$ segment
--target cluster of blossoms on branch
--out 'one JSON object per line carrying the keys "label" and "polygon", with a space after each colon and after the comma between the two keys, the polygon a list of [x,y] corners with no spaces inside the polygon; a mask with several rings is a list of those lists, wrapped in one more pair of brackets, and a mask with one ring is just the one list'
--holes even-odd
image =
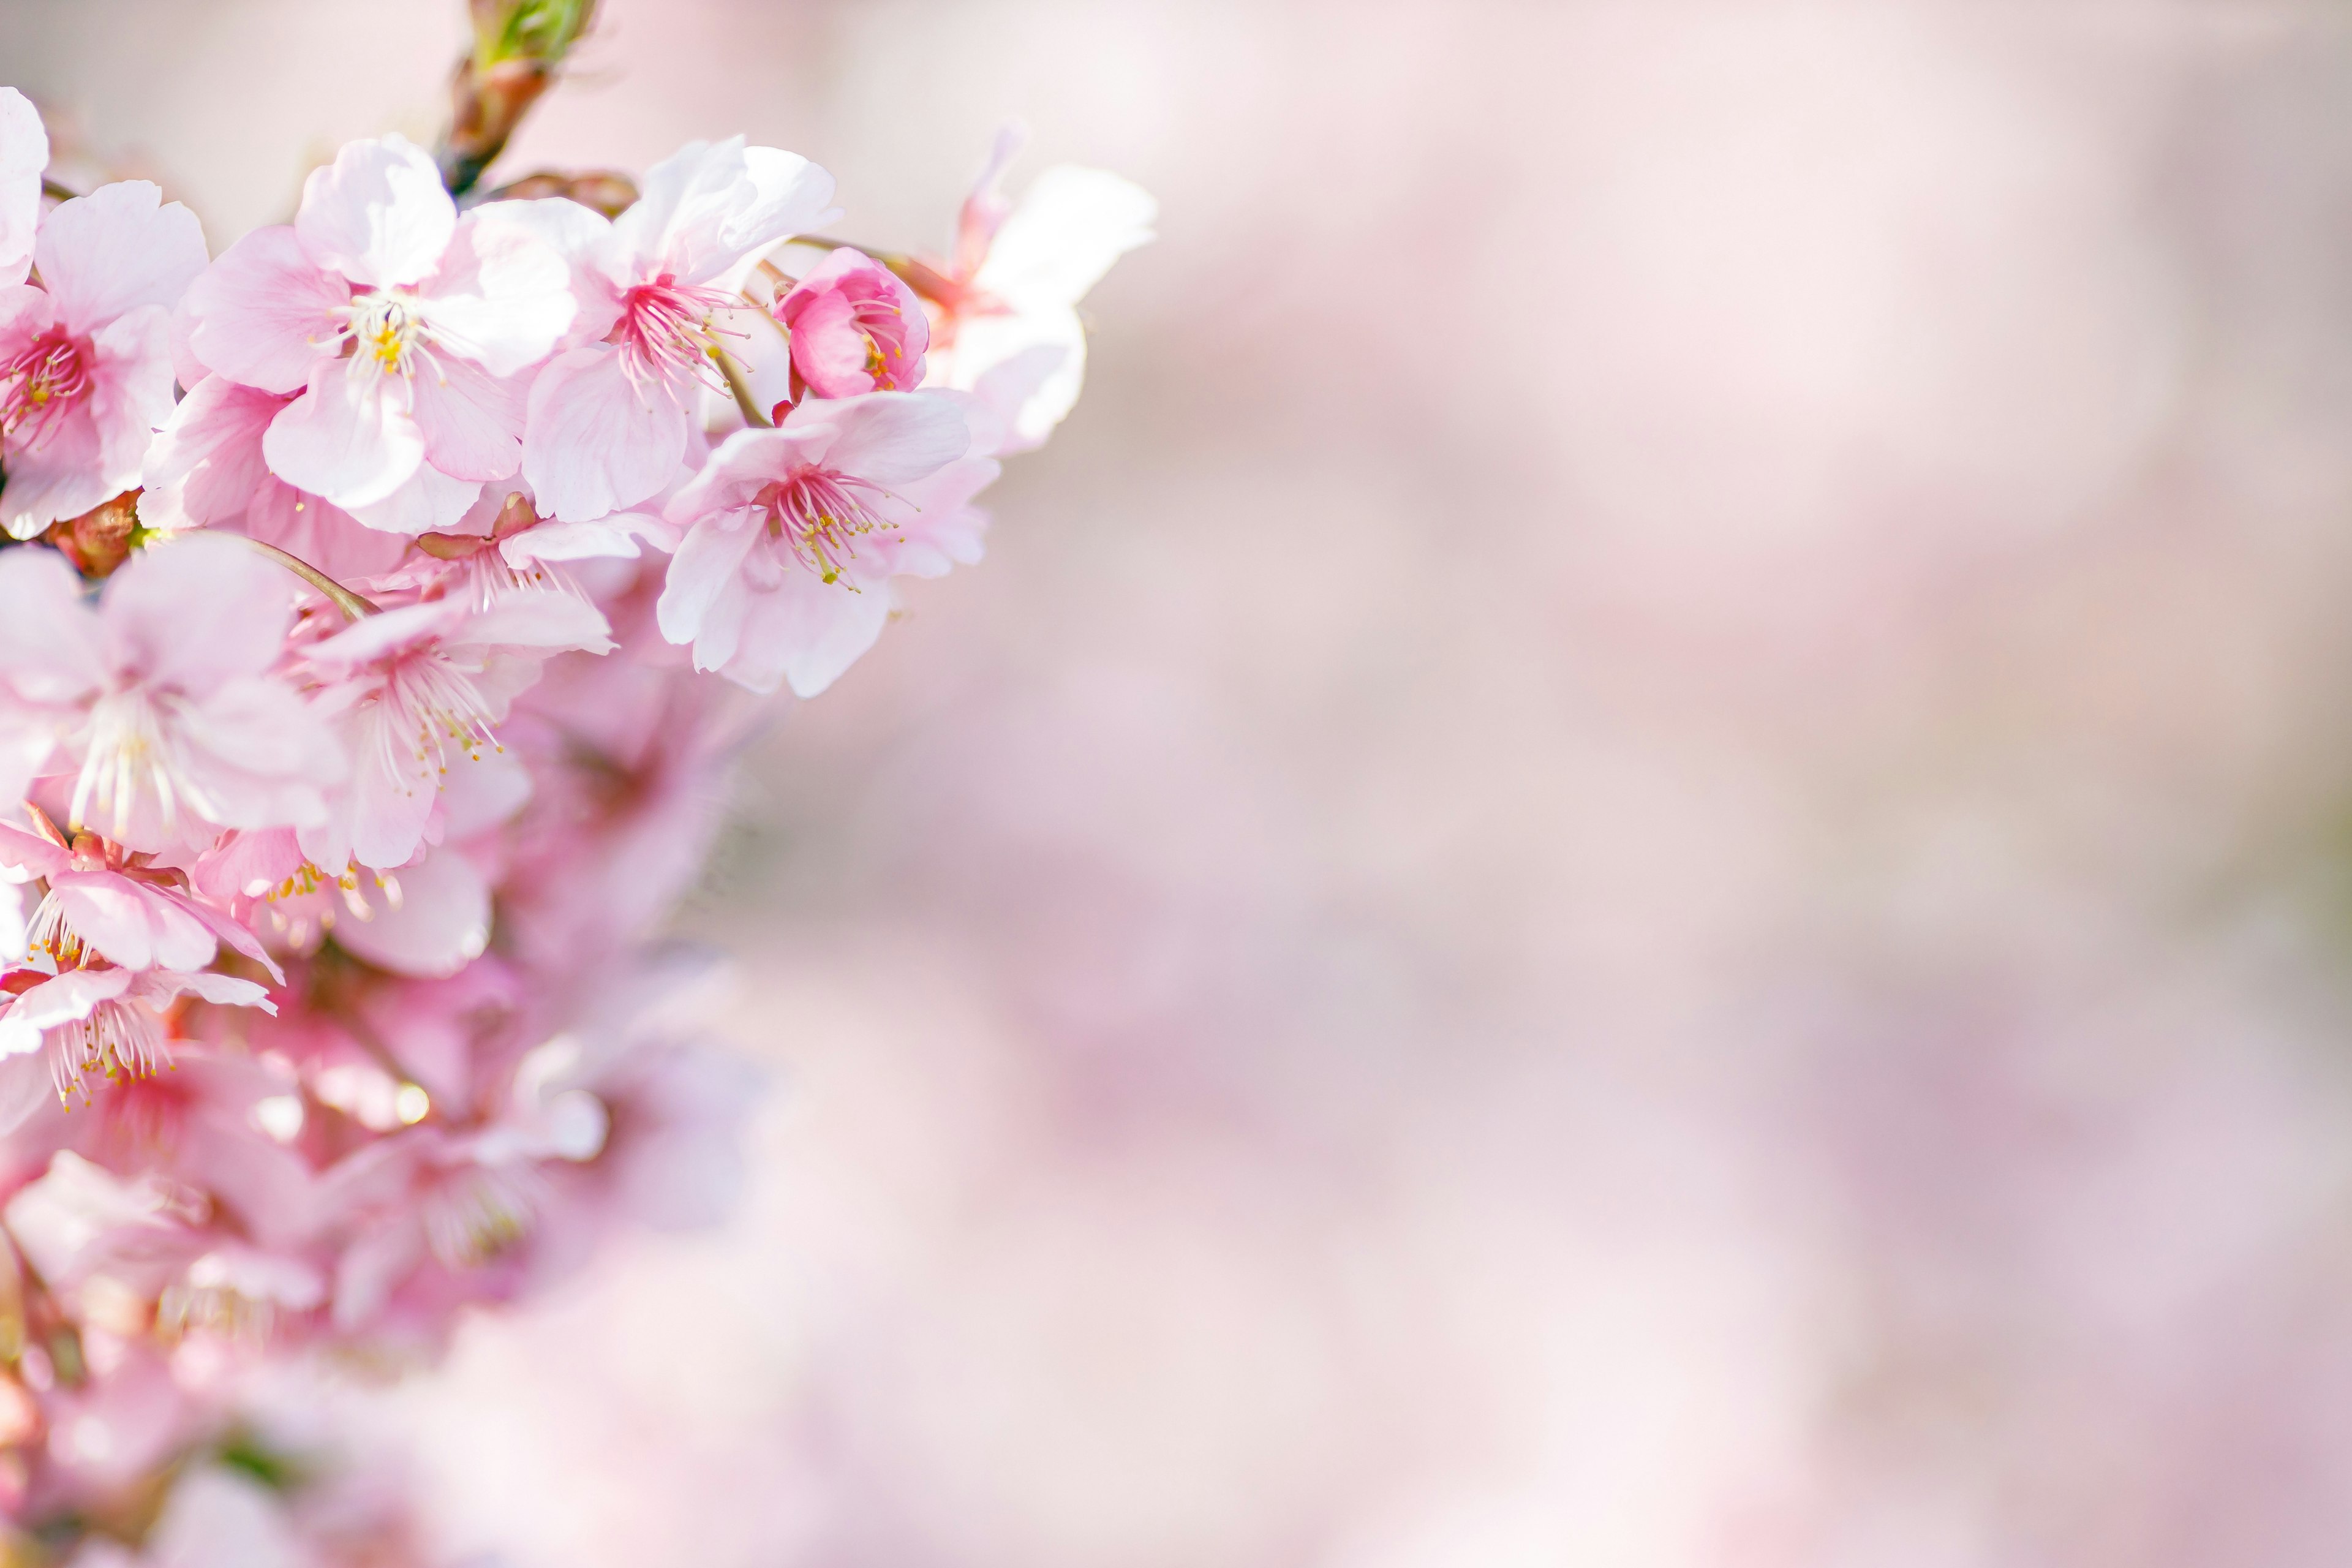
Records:
{"label": "cluster of blossoms on branch", "polygon": [[818,694],[874,643],[893,611],[896,581],[976,562],[999,459],[1041,443],[1076,396],[1086,345],[1075,304],[1120,252],[1150,238],[1150,199],[1110,174],[1063,167],[1010,207],[996,193],[1006,140],[964,207],[948,256],[923,260],[832,243],[834,180],[803,157],[736,141],[691,144],[629,183],[459,203],[434,156],[394,135],[351,144],[309,177],[296,217],[210,254],[195,216],[136,180],[75,195],[45,185],[46,132],[26,100],[0,89],[0,1514],[32,1560],[83,1563],[340,1561],[339,1528],[381,1554],[399,1531],[355,1527],[331,1494],[295,1495],[250,1453],[244,1392],[269,1368],[308,1355],[398,1367],[433,1355],[462,1307],[509,1300],[575,1264],[616,1218],[677,1226],[713,1217],[730,1186],[747,1070],[684,1024],[709,965],[655,936],[709,846],[727,763],[773,693]]}

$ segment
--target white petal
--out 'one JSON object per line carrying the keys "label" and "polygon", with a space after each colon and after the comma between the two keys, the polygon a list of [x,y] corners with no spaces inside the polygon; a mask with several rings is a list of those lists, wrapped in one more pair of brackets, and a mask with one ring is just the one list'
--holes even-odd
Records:
{"label": "white petal", "polygon": [[345,144],[332,164],[311,172],[294,228],[307,255],[320,266],[331,268],[356,283],[390,288],[417,283],[433,273],[449,245],[457,226],[456,209],[430,157],[403,137],[395,134]]}

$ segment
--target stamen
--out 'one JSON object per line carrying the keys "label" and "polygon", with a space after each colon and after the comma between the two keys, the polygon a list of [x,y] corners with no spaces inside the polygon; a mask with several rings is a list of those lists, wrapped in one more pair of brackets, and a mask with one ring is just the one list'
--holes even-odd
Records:
{"label": "stamen", "polygon": [[90,391],[91,378],[79,346],[61,330],[51,330],[0,363],[0,437],[19,441],[25,449],[37,448],[53,434],[59,422]]}
{"label": "stamen", "polygon": [[[856,538],[890,526],[861,491],[877,498],[898,499],[869,480],[835,470],[810,466],[763,488],[754,498],[753,506],[769,513],[768,531],[782,542],[801,566],[818,574],[827,585],[842,581],[847,563],[856,558]],[[851,592],[862,591],[855,582],[845,584]]]}

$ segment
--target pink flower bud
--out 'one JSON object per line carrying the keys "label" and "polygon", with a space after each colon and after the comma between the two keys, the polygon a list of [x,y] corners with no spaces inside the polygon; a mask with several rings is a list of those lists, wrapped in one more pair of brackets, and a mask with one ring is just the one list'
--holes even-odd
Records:
{"label": "pink flower bud", "polygon": [[792,361],[800,379],[819,397],[848,397],[877,391],[910,391],[922,384],[929,333],[928,321],[914,293],[883,265],[853,247],[836,249],[778,303],[777,314],[790,331]]}

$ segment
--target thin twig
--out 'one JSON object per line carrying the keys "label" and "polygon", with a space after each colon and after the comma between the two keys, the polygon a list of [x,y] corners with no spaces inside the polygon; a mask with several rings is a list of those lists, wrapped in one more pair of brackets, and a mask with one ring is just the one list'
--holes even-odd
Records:
{"label": "thin twig", "polygon": [[723,346],[714,344],[708,350],[749,424],[759,428],[773,428],[773,422],[766,412],[759,407],[746,371]]}
{"label": "thin twig", "polygon": [[[352,622],[380,613],[380,607],[308,563],[277,546],[247,535],[220,531],[225,537],[234,538],[297,575],[326,597]],[[198,531],[177,530],[173,531],[146,531],[142,543],[170,541]]]}

